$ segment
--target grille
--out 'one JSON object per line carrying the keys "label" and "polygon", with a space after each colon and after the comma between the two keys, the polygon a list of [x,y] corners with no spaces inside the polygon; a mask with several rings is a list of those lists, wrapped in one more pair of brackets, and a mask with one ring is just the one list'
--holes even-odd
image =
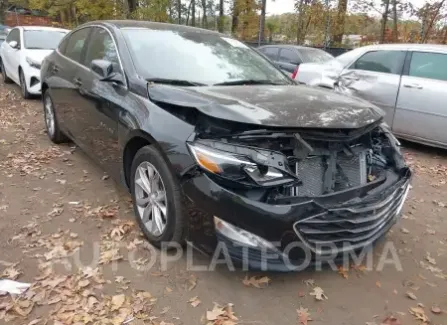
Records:
{"label": "grille", "polygon": [[[290,194],[293,196],[309,196],[311,197],[323,195],[324,183],[324,176],[326,169],[325,157],[321,156],[312,156],[296,163],[295,169],[297,175],[302,182],[302,185],[292,189]],[[366,183],[367,178],[366,163],[366,152],[363,151],[355,155],[349,156],[345,154],[341,153],[337,156],[337,165],[335,191],[339,191],[344,189],[361,185]]]}
{"label": "grille", "polygon": [[408,183],[397,189],[384,199],[374,203],[370,203],[366,206],[357,205],[329,210],[325,212],[297,222],[294,225],[294,229],[299,238],[311,249],[316,253],[321,254],[331,254],[330,248],[335,248],[339,251],[346,247],[346,250],[350,250],[365,246],[379,238],[392,224],[402,207],[409,189]]}

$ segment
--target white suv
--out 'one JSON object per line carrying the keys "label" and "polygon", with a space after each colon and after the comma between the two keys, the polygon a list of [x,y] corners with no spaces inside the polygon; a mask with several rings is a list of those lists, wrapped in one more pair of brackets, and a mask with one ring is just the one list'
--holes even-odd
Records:
{"label": "white suv", "polygon": [[0,50],[1,69],[4,82],[7,83],[13,81],[20,85],[23,97],[26,99],[33,95],[41,95],[40,70],[41,64],[44,58],[52,52],[59,44],[62,39],[70,30],[57,28],[36,26],[37,27],[27,26],[25,27],[16,27],[11,30],[6,39],[2,44]]}

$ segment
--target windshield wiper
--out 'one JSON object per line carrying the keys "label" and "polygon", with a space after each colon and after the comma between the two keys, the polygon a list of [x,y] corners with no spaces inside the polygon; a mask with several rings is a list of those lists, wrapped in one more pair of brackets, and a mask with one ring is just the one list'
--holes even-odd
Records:
{"label": "windshield wiper", "polygon": [[147,78],[146,81],[155,83],[166,84],[181,86],[206,86],[206,84],[201,83],[187,80],[175,79],[155,78]]}
{"label": "windshield wiper", "polygon": [[289,83],[281,82],[277,82],[269,80],[268,80],[267,80],[245,79],[247,80],[240,80],[228,81],[220,83],[213,84],[213,86],[230,85],[286,85]]}

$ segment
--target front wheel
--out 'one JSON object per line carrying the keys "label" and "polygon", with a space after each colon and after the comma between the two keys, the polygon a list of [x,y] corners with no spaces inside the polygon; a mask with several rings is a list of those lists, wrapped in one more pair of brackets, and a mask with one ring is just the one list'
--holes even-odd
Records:
{"label": "front wheel", "polygon": [[161,153],[154,146],[145,146],[137,152],[132,163],[131,170],[131,189],[134,208],[137,221],[144,234],[151,244],[160,248],[163,243],[172,243],[183,244],[185,239],[186,225],[186,220],[182,211],[181,194],[179,185],[169,168]]}
{"label": "front wheel", "polygon": [[20,84],[22,96],[25,99],[29,99],[31,98],[31,94],[28,91],[23,70],[20,70],[19,72]]}
{"label": "front wheel", "polygon": [[48,136],[52,142],[57,144],[67,142],[66,136],[60,131],[53,103],[49,90],[44,92],[43,97],[44,113],[45,123],[46,129]]}
{"label": "front wheel", "polygon": [[2,77],[5,84],[8,84],[12,82],[12,81],[7,75],[5,67],[3,61],[1,61],[1,67]]}

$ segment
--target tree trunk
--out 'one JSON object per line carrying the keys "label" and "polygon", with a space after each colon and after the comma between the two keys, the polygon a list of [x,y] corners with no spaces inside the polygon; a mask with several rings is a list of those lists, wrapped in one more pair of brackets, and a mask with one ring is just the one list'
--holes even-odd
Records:
{"label": "tree trunk", "polygon": [[429,24],[426,31],[424,32],[424,36],[422,40],[422,43],[425,43],[432,28],[433,24],[435,20],[439,14],[439,12],[445,1],[446,0],[441,0],[435,12],[432,16]]}
{"label": "tree trunk", "polygon": [[128,5],[129,11],[128,16],[130,17],[133,12],[137,9],[137,0],[126,0],[128,1]]}
{"label": "tree trunk", "polygon": [[384,12],[383,12],[382,16],[381,29],[380,42],[382,45],[385,41],[385,36],[386,28],[388,17],[389,8],[390,0],[383,0],[385,4]]}
{"label": "tree trunk", "polygon": [[219,0],[219,14],[218,27],[218,31],[221,33],[225,32],[224,31],[224,0]]}
{"label": "tree trunk", "polygon": [[202,27],[206,29],[207,28],[208,28],[207,16],[207,12],[206,7],[207,7],[206,0],[202,0],[202,7],[203,11],[202,20]]}
{"label": "tree trunk", "polygon": [[441,43],[442,44],[447,44],[447,27],[444,27],[444,32],[443,37]]}
{"label": "tree trunk", "polygon": [[345,19],[346,15],[347,9],[348,0],[339,0],[338,4],[338,8],[336,20],[336,24],[333,36],[333,42],[338,45],[342,44],[344,32]]}
{"label": "tree trunk", "polygon": [[177,16],[178,20],[178,24],[181,24],[181,0],[177,0],[177,10],[178,18]]}
{"label": "tree trunk", "polygon": [[5,25],[6,15],[6,11],[8,7],[8,0],[0,0],[0,24],[1,24]]}
{"label": "tree trunk", "polygon": [[196,4],[195,0],[191,0],[191,6],[192,10],[191,19],[191,25],[194,26],[196,25]]}
{"label": "tree trunk", "polygon": [[190,13],[193,0],[191,0],[189,4],[187,12],[186,25],[189,25]]}
{"label": "tree trunk", "polygon": [[393,0],[393,35],[392,33],[393,42],[398,42],[398,26],[397,9],[397,0]]}
{"label": "tree trunk", "polygon": [[231,33],[235,36],[237,32],[238,28],[239,19],[240,11],[239,0],[235,0],[233,1],[232,20]]}
{"label": "tree trunk", "polygon": [[303,41],[301,36],[303,31],[302,32],[303,27],[304,13],[304,0],[300,0],[298,8],[298,13],[297,32],[297,43],[298,45],[302,44]]}
{"label": "tree trunk", "polygon": [[266,0],[262,0],[261,5],[261,10],[260,25],[260,29],[259,34],[260,32],[259,38],[262,44],[265,40],[265,36],[264,34],[266,14]]}

